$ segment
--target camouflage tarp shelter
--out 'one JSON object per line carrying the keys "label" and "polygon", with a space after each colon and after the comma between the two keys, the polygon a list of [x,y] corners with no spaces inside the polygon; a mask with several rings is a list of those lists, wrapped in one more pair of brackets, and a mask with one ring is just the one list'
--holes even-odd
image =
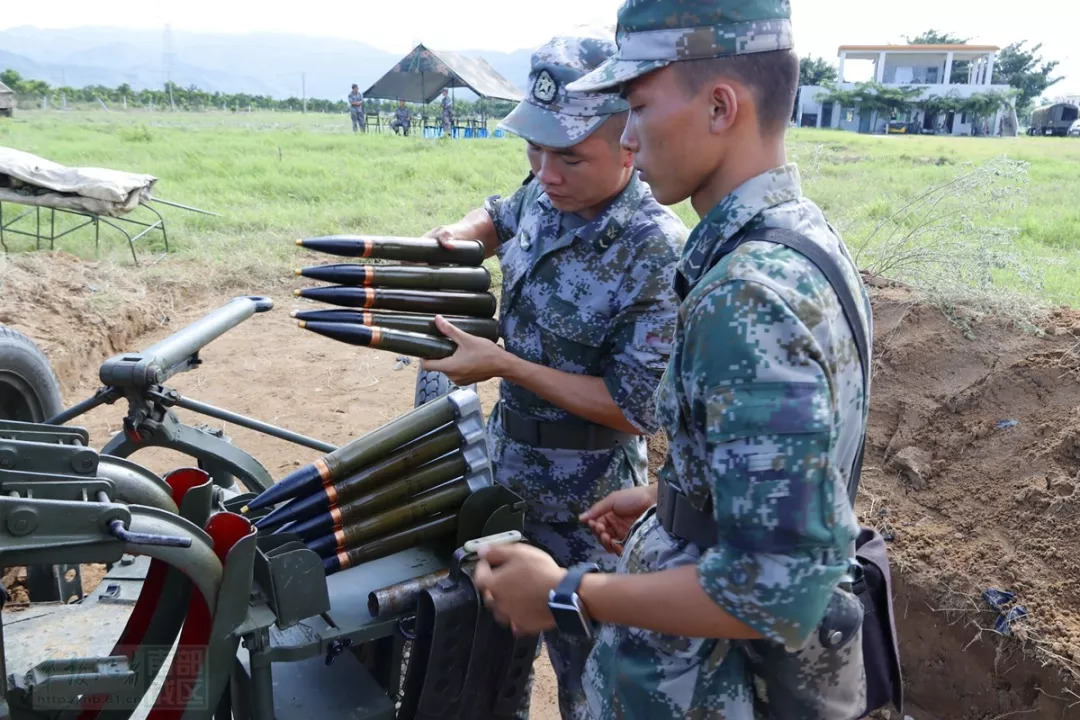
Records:
{"label": "camouflage tarp shelter", "polygon": [[366,98],[388,99],[392,100],[403,99],[408,102],[425,104],[431,102],[446,88],[466,88],[480,97],[518,102],[523,99],[524,94],[483,59],[468,57],[451,51],[433,51],[420,44],[363,93]]}

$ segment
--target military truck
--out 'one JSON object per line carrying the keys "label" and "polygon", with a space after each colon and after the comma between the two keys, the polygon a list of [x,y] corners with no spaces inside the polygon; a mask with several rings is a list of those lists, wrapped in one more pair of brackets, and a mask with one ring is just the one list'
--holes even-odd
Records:
{"label": "military truck", "polygon": [[1037,136],[1066,136],[1073,123],[1080,117],[1080,106],[1068,103],[1058,103],[1041,107],[1033,111],[1031,125],[1028,130],[1028,135]]}

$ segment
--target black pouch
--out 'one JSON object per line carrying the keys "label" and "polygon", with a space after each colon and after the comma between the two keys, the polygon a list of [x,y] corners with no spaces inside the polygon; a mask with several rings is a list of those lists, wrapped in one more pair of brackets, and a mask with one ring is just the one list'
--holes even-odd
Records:
{"label": "black pouch", "polygon": [[902,713],[903,687],[893,606],[893,596],[886,544],[882,536],[873,529],[862,527],[856,542],[856,557],[862,575],[853,582],[853,590],[863,605],[864,613],[862,645],[867,685],[867,705],[864,716],[891,703]]}
{"label": "black pouch", "polygon": [[792,651],[772,640],[752,640],[739,643],[750,661],[750,669],[755,681],[755,716],[772,720],[854,720],[859,717],[865,703],[861,634],[864,617],[863,608],[853,593],[837,587],[833,592],[824,618],[816,631],[801,649]]}

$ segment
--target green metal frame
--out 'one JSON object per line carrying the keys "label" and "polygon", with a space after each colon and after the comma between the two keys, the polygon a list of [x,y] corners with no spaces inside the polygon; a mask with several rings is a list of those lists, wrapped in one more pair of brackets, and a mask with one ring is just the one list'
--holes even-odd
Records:
{"label": "green metal frame", "polygon": [[[100,227],[102,223],[120,232],[127,240],[135,265],[139,264],[134,243],[154,230],[160,230],[165,247],[165,253],[170,252],[164,218],[156,209],[145,203],[139,204],[155,215],[157,219],[149,222],[126,217],[107,217],[93,213],[69,209],[35,206],[21,212],[7,222],[3,218],[3,202],[0,202],[0,243],[5,253],[9,252],[6,240],[7,234],[34,238],[37,250],[41,249],[43,241],[48,241],[50,250],[55,249],[55,241],[65,236],[88,226],[94,226],[95,255],[99,254],[100,234]],[[78,216],[86,219],[75,226],[56,234],[56,212]],[[32,214],[37,222],[33,232],[16,228],[15,225]],[[43,232],[42,221],[42,210],[48,214],[48,232]],[[131,225],[143,228],[133,235],[124,226]],[[17,204],[9,200],[7,204]]]}
{"label": "green metal frame", "polygon": [[[159,562],[167,569],[143,639],[154,645],[171,646],[203,598],[208,628],[200,656],[207,669],[193,684],[204,704],[184,706],[184,718],[232,717],[247,720],[347,715],[358,720],[394,719],[405,640],[400,628],[403,616],[372,618],[366,602],[370,592],[447,567],[455,549],[469,539],[523,528],[521,498],[492,483],[486,457],[476,456],[484,424],[476,397],[456,405],[461,436],[471,438],[470,495],[457,515],[457,538],[415,547],[326,577],[321,558],[292,536],[249,534],[235,542],[224,557],[214,551],[224,540],[209,536],[216,518],[246,523],[235,511],[274,480],[255,458],[210,431],[183,424],[170,409],[176,405],[228,420],[266,434],[327,452],[335,446],[185,398],[162,384],[172,375],[199,366],[198,349],[255,313],[270,309],[264,298],[240,298],[143,352],[118,356],[103,364],[100,375],[107,384],[93,396],[39,425],[0,420],[0,566],[32,565],[68,568],[91,561],[114,564],[97,591],[80,606],[62,605],[40,621],[72,643],[84,636],[101,646],[103,629],[79,620],[77,613],[133,602]],[[148,662],[144,648],[71,660],[54,657],[7,683],[3,626],[0,622],[0,720],[58,720],[76,715],[88,696],[103,699],[103,720],[126,718],[148,691],[164,660]],[[202,481],[180,491],[173,475],[164,480],[125,458],[146,447],[170,448],[198,460]],[[123,429],[98,453],[88,447],[86,430],[64,425],[88,410],[123,398],[129,406]],[[36,647],[33,622],[21,622],[9,629],[18,635],[17,649]],[[140,544],[138,539],[187,544],[183,547]],[[290,671],[274,675],[273,664],[290,663]],[[146,556],[150,561],[122,561],[126,553]]]}

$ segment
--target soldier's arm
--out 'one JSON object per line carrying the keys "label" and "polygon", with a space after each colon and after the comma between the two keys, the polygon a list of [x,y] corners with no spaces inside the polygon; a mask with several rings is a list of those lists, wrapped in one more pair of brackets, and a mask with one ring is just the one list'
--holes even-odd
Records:
{"label": "soldier's arm", "polygon": [[472,210],[456,223],[437,227],[425,234],[440,240],[469,239],[481,240],[485,249],[485,258],[494,255],[499,245],[508,240],[516,234],[519,222],[528,198],[537,195],[536,184],[531,177],[514,193],[509,197],[493,196],[487,199],[483,207]]}
{"label": "soldier's arm", "polygon": [[526,361],[510,353],[506,353],[505,365],[499,376],[540,396],[549,402],[585,419],[620,431],[637,435],[643,433],[627,416],[612,395],[604,378],[565,372]]}
{"label": "soldier's arm", "polygon": [[834,526],[829,456],[832,421],[829,386],[821,364],[823,356],[812,334],[777,294],[759,284],[732,280],[707,293],[688,316],[682,373],[695,426],[704,427],[715,516],[720,530],[715,544],[704,551],[698,563],[660,572],[635,575],[587,575],[578,591],[593,619],[684,637],[743,638],[764,637],[793,648],[801,647],[820,624],[833,590],[847,570],[846,543]]}
{"label": "soldier's arm", "polygon": [[780,295],[761,283],[731,279],[706,293],[687,318],[683,376],[695,426],[703,432],[718,536],[715,544],[703,553],[697,565],[699,584],[719,607],[773,641],[800,648],[822,620],[833,591],[848,570],[848,530],[838,509],[846,505],[846,497],[834,497],[838,472],[832,454],[832,437],[836,430],[825,355],[810,329]]}
{"label": "soldier's arm", "polygon": [[438,360],[422,360],[422,369],[443,372],[457,385],[468,385],[498,376],[516,384],[581,417],[625,432],[639,434],[637,428],[629,422],[607,388],[603,378],[565,372],[523,360],[491,341],[464,333],[440,316],[436,316],[436,327],[458,346],[453,356]]}

